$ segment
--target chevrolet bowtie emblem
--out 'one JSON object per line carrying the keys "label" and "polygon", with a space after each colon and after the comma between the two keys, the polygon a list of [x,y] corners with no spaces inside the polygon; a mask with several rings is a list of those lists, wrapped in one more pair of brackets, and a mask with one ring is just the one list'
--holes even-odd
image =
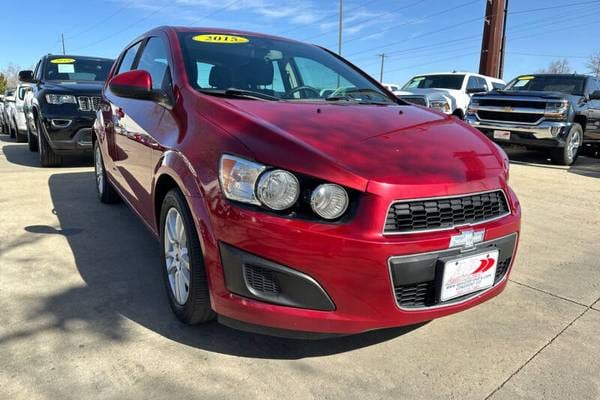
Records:
{"label": "chevrolet bowtie emblem", "polygon": [[485,230],[474,231],[469,229],[468,231],[464,231],[457,235],[452,235],[450,243],[449,248],[461,247],[465,248],[469,248],[474,247],[474,245],[478,243],[483,242],[485,234]]}

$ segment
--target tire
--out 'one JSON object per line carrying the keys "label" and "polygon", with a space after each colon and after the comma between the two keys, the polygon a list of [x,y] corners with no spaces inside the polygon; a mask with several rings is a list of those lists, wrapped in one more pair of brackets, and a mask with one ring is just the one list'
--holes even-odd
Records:
{"label": "tire", "polygon": [[29,126],[29,123],[27,123],[27,137],[28,147],[31,152],[38,152],[38,139],[31,132],[31,130]]}
{"label": "tire", "polygon": [[8,133],[9,131],[9,137],[14,139],[15,137],[16,139],[16,129],[13,129],[11,125],[9,123],[8,127],[9,125]]}
{"label": "tire", "polygon": [[18,129],[16,121],[15,120],[16,132],[16,142],[19,143],[23,143],[27,142],[27,134],[21,134]]}
{"label": "tire", "polygon": [[121,200],[120,197],[110,182],[108,181],[100,146],[96,140],[94,143],[94,164],[96,188],[98,198],[102,203],[109,204],[117,203]]}
{"label": "tire", "polygon": [[[179,190],[173,189],[167,193],[162,203],[160,219],[160,229],[161,261],[165,285],[170,305],[174,313],[179,320],[187,324],[198,324],[214,319],[215,314],[211,307],[208,284],[204,262],[203,254],[191,214],[184,197]],[[183,230],[183,241],[178,233],[182,232],[176,228],[171,229],[166,226],[180,226]],[[179,257],[183,248],[187,250],[187,264],[189,268],[186,268],[186,257]],[[184,288],[180,295],[175,295],[176,287]],[[187,297],[185,297],[186,279],[187,272]],[[167,248],[172,256],[167,260]],[[179,218],[179,224],[172,225]],[[169,274],[168,265],[172,269]],[[175,282],[179,282],[178,286]]]}
{"label": "tire", "polygon": [[452,114],[452,115],[460,120],[464,120],[464,112],[460,109],[456,109]]}
{"label": "tire", "polygon": [[551,151],[550,155],[552,160],[555,164],[568,166],[573,164],[576,161],[583,142],[583,130],[580,124],[575,123],[571,128],[566,138],[564,147],[558,148]]}
{"label": "tire", "polygon": [[46,138],[41,125],[41,121],[37,120],[36,125],[38,144],[40,164],[43,167],[54,167],[62,165],[62,157],[56,154],[50,146]]}

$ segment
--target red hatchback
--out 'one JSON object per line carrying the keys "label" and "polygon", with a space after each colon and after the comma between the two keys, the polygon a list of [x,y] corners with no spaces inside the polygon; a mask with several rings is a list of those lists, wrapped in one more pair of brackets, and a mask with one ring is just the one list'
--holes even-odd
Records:
{"label": "red hatchback", "polygon": [[508,184],[509,165],[506,155],[485,136],[456,119],[399,100],[368,75],[324,48],[275,37],[237,31],[160,27],[137,38],[120,55],[105,86],[94,135],[96,180],[99,199],[107,203],[122,198],[161,241],[161,258],[169,301],[176,315],[185,323],[200,323],[217,317],[225,325],[275,334],[345,334],[418,323],[461,311],[494,297],[504,289],[515,255],[520,227],[520,204]]}

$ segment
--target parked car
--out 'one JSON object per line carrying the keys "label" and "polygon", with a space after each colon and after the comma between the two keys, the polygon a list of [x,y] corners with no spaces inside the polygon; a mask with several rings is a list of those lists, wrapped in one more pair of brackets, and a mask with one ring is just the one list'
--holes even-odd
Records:
{"label": "parked car", "polygon": [[91,153],[92,149],[91,132],[99,102],[101,89],[114,60],[103,58],[65,55],[44,55],[37,64],[34,71],[27,70],[19,72],[19,81],[30,84],[32,90],[30,96],[26,96],[25,103],[28,132],[29,147],[31,151],[39,151],[40,164],[45,167],[58,166],[62,163],[62,155]]}
{"label": "parked car", "polygon": [[520,145],[533,149],[546,149],[555,164],[571,165],[577,158],[582,145],[589,146],[591,152],[597,151],[600,144],[600,79],[591,76],[572,74],[533,74],[520,76],[511,81],[504,90],[481,95],[473,96],[467,117],[467,122],[480,130],[493,140],[499,143]]}
{"label": "parked car", "polygon": [[28,84],[19,84],[15,90],[15,111],[13,115],[13,124],[15,127],[15,134],[17,142],[26,142],[28,139],[28,133],[26,117],[24,110],[24,99],[27,92],[31,90],[31,86]]}
{"label": "parked car", "polygon": [[5,102],[4,98],[4,94],[0,94],[0,133],[3,134],[8,134],[8,126],[4,116],[4,102]]}
{"label": "parked car", "polygon": [[449,115],[454,115],[460,119],[464,118],[472,94],[485,92],[504,87],[505,82],[499,79],[473,73],[465,72],[447,72],[441,73],[419,75],[412,78],[403,86],[401,90],[394,93],[401,98],[412,103],[432,108]]}
{"label": "parked car", "polygon": [[14,115],[16,111],[15,108],[15,88],[10,88],[5,91],[4,96],[4,119],[8,128],[8,133],[12,139],[16,137],[16,127],[14,121]]}
{"label": "parked car", "polygon": [[400,86],[395,84],[383,83],[385,84],[382,84],[386,89],[392,92],[398,91],[400,90]]}
{"label": "parked car", "polygon": [[[228,326],[278,335],[347,334],[426,321],[461,311],[489,299],[503,291],[515,254],[520,226],[520,205],[508,184],[509,162],[503,151],[478,131],[459,121],[399,100],[368,75],[323,48],[281,38],[245,32],[195,28],[161,27],[142,35],[130,43],[119,56],[103,90],[100,111],[94,127],[95,185],[100,201],[108,203],[123,199],[161,241],[161,262],[168,299],[176,316],[186,323],[202,323],[215,317]],[[336,95],[321,96],[322,89],[334,87]]]}

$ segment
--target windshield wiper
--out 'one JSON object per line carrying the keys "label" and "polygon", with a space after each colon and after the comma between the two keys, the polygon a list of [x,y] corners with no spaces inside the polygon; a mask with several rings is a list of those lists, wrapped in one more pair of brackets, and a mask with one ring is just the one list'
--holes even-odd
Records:
{"label": "windshield wiper", "polygon": [[199,90],[202,92],[207,94],[216,95],[221,95],[233,97],[239,97],[253,99],[275,101],[280,101],[280,98],[266,94],[249,90],[240,89],[234,88],[230,88],[225,90]]}
{"label": "windshield wiper", "polygon": [[[327,101],[346,101],[355,102],[359,104],[369,104],[382,105],[395,104],[390,100],[388,100],[387,96],[379,91],[374,89],[368,88],[349,88],[344,90],[341,95],[331,96],[324,99]],[[379,101],[373,100],[371,95],[367,94],[372,93],[376,94],[381,97],[385,101]],[[354,94],[361,92],[367,92],[366,96],[364,97],[355,96]]]}

